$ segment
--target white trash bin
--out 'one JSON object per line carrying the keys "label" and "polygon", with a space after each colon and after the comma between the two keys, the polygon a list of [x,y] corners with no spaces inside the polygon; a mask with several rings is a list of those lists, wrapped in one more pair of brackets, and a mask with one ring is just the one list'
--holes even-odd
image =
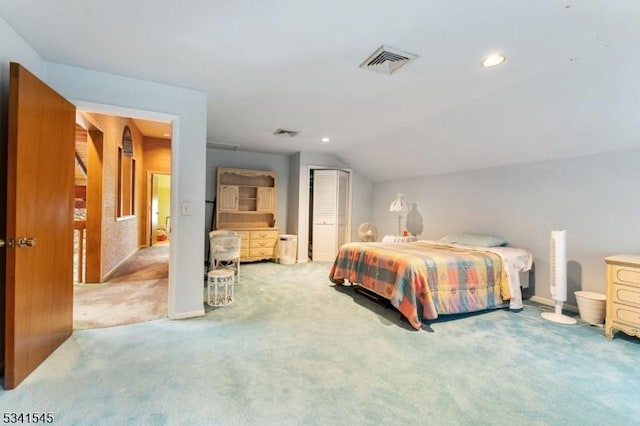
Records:
{"label": "white trash bin", "polygon": [[574,292],[578,306],[580,318],[584,321],[592,325],[603,325],[605,316],[605,306],[606,296],[603,294],[587,291],[576,291]]}
{"label": "white trash bin", "polygon": [[297,247],[297,236],[295,235],[284,234],[279,236],[279,253],[278,258],[280,264],[290,265],[296,263]]}

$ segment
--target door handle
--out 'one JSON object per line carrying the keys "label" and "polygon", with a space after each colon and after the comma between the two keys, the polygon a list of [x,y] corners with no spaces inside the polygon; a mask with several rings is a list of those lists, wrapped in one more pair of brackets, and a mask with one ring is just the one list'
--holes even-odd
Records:
{"label": "door handle", "polygon": [[0,247],[4,247],[5,245],[5,241],[4,239],[0,239]]}
{"label": "door handle", "polygon": [[20,248],[31,247],[35,246],[36,242],[35,238],[28,238],[22,237],[18,239],[17,243],[17,247]]}

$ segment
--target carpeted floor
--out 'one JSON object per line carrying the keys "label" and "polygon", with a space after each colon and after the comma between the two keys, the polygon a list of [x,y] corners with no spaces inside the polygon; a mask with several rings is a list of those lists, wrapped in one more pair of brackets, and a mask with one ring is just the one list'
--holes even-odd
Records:
{"label": "carpeted floor", "polygon": [[109,327],[147,321],[167,317],[169,244],[164,244],[140,249],[119,266],[110,279],[104,283],[98,284],[74,284],[74,329],[80,329]]}
{"label": "carpeted floor", "polygon": [[381,425],[404,424],[445,425],[634,425],[640,417],[639,340],[620,333],[612,340],[605,339],[602,329],[579,322],[577,326],[564,326],[540,320],[540,307],[528,304],[521,313],[498,310],[471,315],[445,317],[431,323],[428,331],[414,331],[395,310],[386,308],[347,288],[332,286],[327,278],[329,263],[311,263],[286,266],[267,262],[243,265],[241,283],[236,286],[236,300],[232,305],[208,309],[205,317],[176,321],[164,319],[116,327],[78,331],[15,390],[0,392],[0,406],[13,412],[52,411],[58,425]]}

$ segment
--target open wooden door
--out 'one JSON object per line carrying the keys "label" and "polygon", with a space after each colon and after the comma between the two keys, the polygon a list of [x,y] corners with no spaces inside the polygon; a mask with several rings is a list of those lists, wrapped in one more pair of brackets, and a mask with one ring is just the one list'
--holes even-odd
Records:
{"label": "open wooden door", "polygon": [[5,358],[4,388],[13,389],[72,334],[73,310],[73,232],[75,107],[19,64],[10,63],[9,111],[7,157],[6,232],[4,236],[6,253]]}

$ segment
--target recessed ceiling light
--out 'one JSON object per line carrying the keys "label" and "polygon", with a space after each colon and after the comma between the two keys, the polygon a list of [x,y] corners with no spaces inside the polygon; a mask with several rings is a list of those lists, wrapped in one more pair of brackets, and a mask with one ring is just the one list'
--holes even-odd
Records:
{"label": "recessed ceiling light", "polygon": [[321,142],[326,143],[330,142],[330,139],[327,137],[323,137],[321,140]]}
{"label": "recessed ceiling light", "polygon": [[482,65],[485,67],[490,67],[501,64],[501,63],[505,61],[505,57],[503,55],[497,54],[495,55],[491,55],[487,57],[482,61]]}

